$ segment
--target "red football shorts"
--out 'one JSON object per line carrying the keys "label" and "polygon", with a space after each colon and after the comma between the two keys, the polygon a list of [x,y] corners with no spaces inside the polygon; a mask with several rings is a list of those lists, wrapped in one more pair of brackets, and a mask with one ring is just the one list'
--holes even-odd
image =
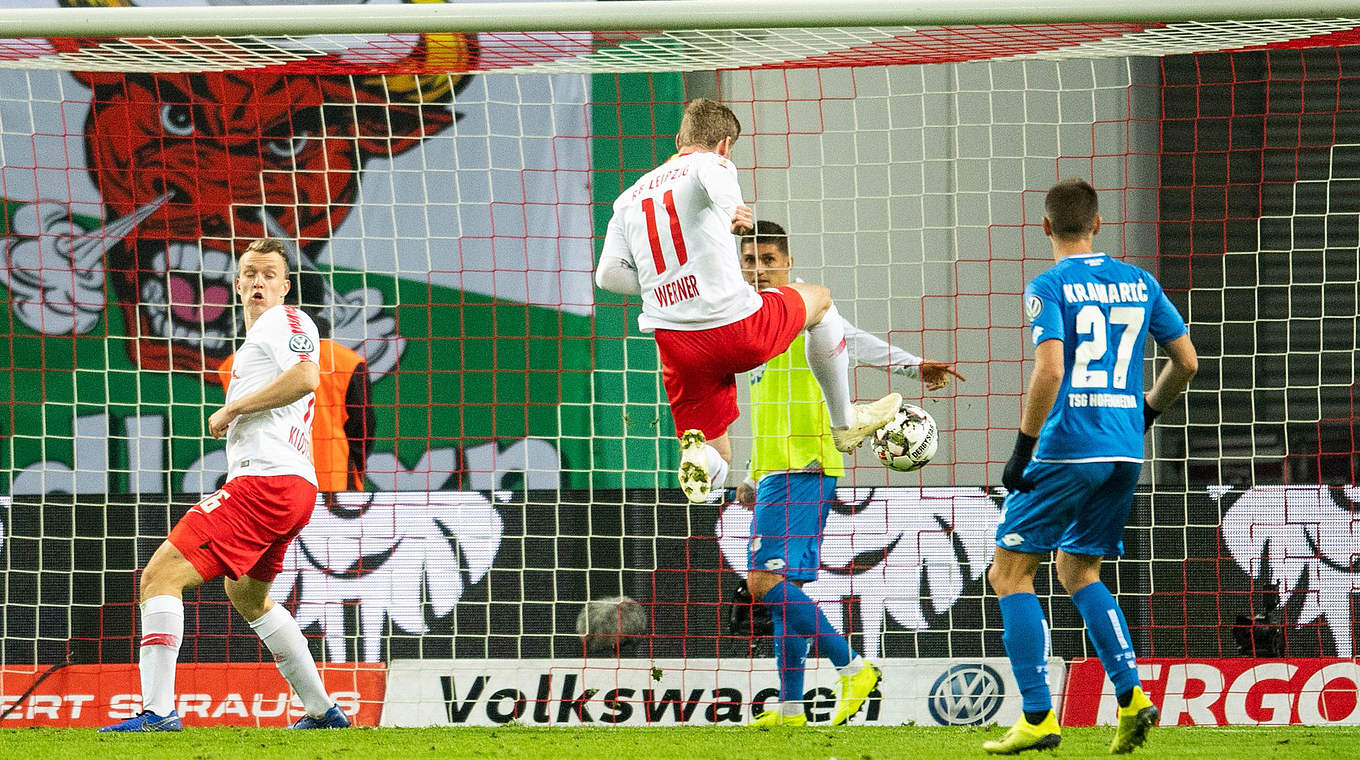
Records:
{"label": "red football shorts", "polygon": [[790,287],[760,291],[763,303],[760,309],[745,319],[725,326],[697,331],[655,330],[655,336],[663,371],[663,378],[678,435],[691,428],[700,429],[709,440],[725,434],[729,425],[739,416],[735,375],[753,369],[784,352],[803,329],[806,318],[806,309],[801,296]]}
{"label": "red football shorts", "polygon": [[282,561],[288,546],[310,519],[316,502],[317,488],[305,479],[294,475],[242,476],[231,479],[218,491],[204,498],[188,511],[173,528],[168,539],[188,560],[206,581],[224,575],[236,580],[245,575],[260,581],[271,582],[282,569]]}

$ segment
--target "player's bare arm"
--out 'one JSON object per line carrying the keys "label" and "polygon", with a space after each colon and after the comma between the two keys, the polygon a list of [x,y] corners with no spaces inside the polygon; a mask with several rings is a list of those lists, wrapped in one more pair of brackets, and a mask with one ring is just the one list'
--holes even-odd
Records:
{"label": "player's bare arm", "polygon": [[1151,389],[1145,399],[1145,404],[1158,413],[1173,404],[1187,386],[1198,370],[1197,353],[1187,333],[1169,342],[1162,347],[1170,357],[1170,362],[1164,366],[1157,376]]}
{"label": "player's bare arm", "polygon": [[307,361],[296,364],[259,390],[215,411],[209,418],[209,433],[216,439],[225,434],[230,423],[239,416],[286,406],[314,391],[320,383],[320,370],[314,362]]}
{"label": "player's bare arm", "polygon": [[1020,427],[1022,433],[1037,438],[1061,388],[1064,372],[1064,345],[1061,340],[1053,339],[1044,341],[1035,347],[1035,364],[1030,377],[1029,386],[1026,392]]}

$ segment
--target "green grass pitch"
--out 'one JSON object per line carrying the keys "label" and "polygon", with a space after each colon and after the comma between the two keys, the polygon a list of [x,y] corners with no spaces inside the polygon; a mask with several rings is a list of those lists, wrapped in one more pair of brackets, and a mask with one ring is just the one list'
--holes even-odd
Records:
{"label": "green grass pitch", "polygon": [[[422,760],[428,758],[483,758],[501,760],[702,760],[707,758],[741,760],[891,760],[897,758],[984,758],[980,743],[1003,732],[1000,728],[879,727],[875,726],[761,731],[739,727],[603,728],[558,728],[522,727],[418,729],[373,729],[297,732],[273,729],[192,728],[180,734],[106,735],[86,729],[23,729],[0,731],[0,758],[102,760],[263,760],[271,757],[292,760]],[[1150,759],[1313,758],[1331,760],[1360,757],[1360,727],[1305,727],[1227,728],[1189,727],[1154,729],[1147,746],[1134,755]],[[1105,756],[1113,728],[1071,728],[1064,728],[1062,745],[1052,753],[1023,755],[1032,758],[1081,758]]]}

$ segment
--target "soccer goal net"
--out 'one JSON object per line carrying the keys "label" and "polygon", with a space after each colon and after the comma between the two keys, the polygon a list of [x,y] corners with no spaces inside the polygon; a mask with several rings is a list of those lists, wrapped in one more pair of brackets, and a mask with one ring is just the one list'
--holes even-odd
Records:
{"label": "soccer goal net", "polygon": [[[652,337],[638,330],[639,301],[594,289],[592,271],[614,197],[671,154],[683,102],[701,95],[729,104],[744,127],[733,156],[754,215],[787,229],[794,276],[830,286],[842,315],[865,333],[927,359],[955,363],[965,379],[933,393],[903,367],[854,366],[851,395],[868,400],[894,390],[934,415],[942,439],[933,463],[910,475],[888,471],[865,449],[849,459],[825,531],[821,575],[805,587],[860,651],[904,667],[869,720],[959,723],[1011,719],[946,699],[915,709],[910,684],[1005,676],[999,609],[984,582],[1003,494],[999,487],[1031,365],[1020,293],[1053,259],[1041,227],[1044,193],[1058,178],[1082,176],[1101,194],[1099,249],[1155,272],[1190,326],[1201,368],[1186,397],[1157,422],[1120,560],[1106,566],[1143,658],[1353,657],[1359,551],[1356,416],[1360,198],[1360,3],[1184,3],[828,2],[393,3],[256,6],[102,0],[38,1],[0,13],[0,187],[5,315],[0,343],[0,713],[41,724],[101,723],[136,706],[137,572],[187,508],[225,479],[224,445],[206,434],[244,328],[233,290],[237,256],[254,237],[283,239],[296,270],[293,297],[327,338],[313,447],[324,494],[272,587],[307,632],[329,678],[374,725],[395,683],[407,697],[383,722],[743,722],[776,680],[767,638],[730,632],[728,595],[745,573],[751,515],[732,496],[753,443],[745,419],[734,424],[730,489],[695,507],[674,486],[679,455]],[[289,709],[268,655],[214,582],[190,597],[180,687],[190,720],[281,723]],[[626,647],[587,657],[576,624],[586,601],[625,596],[642,605],[617,609]],[[1094,656],[1055,579],[1039,575],[1057,657]],[[814,721],[836,676],[825,664],[807,682]]]}

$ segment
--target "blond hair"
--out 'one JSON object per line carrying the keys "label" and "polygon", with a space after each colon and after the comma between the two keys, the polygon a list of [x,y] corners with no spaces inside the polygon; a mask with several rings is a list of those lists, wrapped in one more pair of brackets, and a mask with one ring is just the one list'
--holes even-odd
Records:
{"label": "blond hair", "polygon": [[284,264],[284,276],[287,277],[291,271],[286,248],[282,242],[276,239],[267,237],[254,240],[247,247],[244,253],[277,254]]}
{"label": "blond hair", "polygon": [[741,126],[735,114],[726,106],[707,98],[697,98],[686,103],[676,139],[677,149],[689,146],[701,146],[707,148],[715,148],[725,137],[735,141],[741,133]]}

